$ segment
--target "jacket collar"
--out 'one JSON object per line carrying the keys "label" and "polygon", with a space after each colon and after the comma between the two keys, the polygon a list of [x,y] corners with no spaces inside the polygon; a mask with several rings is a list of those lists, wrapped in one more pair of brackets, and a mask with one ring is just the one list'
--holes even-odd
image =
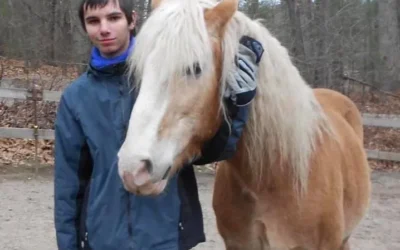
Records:
{"label": "jacket collar", "polygon": [[119,63],[114,64],[101,68],[96,68],[91,64],[93,63],[89,63],[87,71],[88,71],[88,74],[93,74],[91,75],[102,77],[100,76],[107,77],[120,76],[125,74],[127,69],[126,66],[127,66],[125,62],[121,62]]}
{"label": "jacket collar", "polygon": [[128,48],[125,52],[120,55],[113,58],[103,58],[97,47],[93,47],[91,51],[91,56],[89,65],[88,69],[88,73],[98,76],[108,76],[110,77],[123,75],[126,71],[126,61],[129,55],[132,51],[134,47],[135,43],[135,38],[133,35],[130,39],[130,43]]}

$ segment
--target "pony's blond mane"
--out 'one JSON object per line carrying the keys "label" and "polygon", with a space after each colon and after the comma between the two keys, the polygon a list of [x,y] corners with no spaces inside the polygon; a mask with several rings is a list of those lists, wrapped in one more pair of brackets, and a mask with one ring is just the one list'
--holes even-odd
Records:
{"label": "pony's blond mane", "polygon": [[262,180],[267,166],[273,171],[273,167],[284,166],[290,168],[294,177],[295,185],[302,193],[306,190],[309,173],[310,159],[318,141],[322,140],[322,132],[333,133],[332,129],[310,86],[304,80],[292,62],[286,48],[262,25],[260,20],[252,20],[242,13],[238,11],[228,25],[223,41],[224,57],[230,59],[224,63],[224,79],[230,71],[232,56],[237,50],[238,42],[242,35],[247,35],[254,38],[262,43],[265,52],[260,63],[257,81],[257,95],[251,108],[251,112],[246,129],[245,143],[247,148],[249,164],[254,176]]}
{"label": "pony's blond mane", "polygon": [[[239,40],[244,35],[250,36],[261,42],[265,51],[259,66],[257,82],[257,95],[251,106],[250,118],[246,126],[244,137],[248,155],[249,167],[256,178],[260,178],[276,165],[283,165],[290,168],[294,177],[294,183],[302,192],[306,189],[309,172],[310,158],[323,131],[332,132],[331,128],[314,95],[311,87],[307,85],[292,62],[286,48],[263,26],[259,20],[252,20],[242,13],[238,11],[228,24],[222,45],[223,51],[223,70],[221,80],[221,89],[224,90],[229,72],[234,70],[233,63]],[[176,69],[184,69],[194,62],[198,62],[204,67],[213,63],[210,38],[206,28],[203,12],[203,8],[212,8],[217,2],[213,0],[162,0],[161,4],[144,24],[138,37],[136,47],[130,61],[130,75],[135,68],[138,77],[143,71],[143,66],[147,56],[159,49],[165,50],[164,58],[160,58],[160,74],[164,74],[168,77],[176,73]],[[221,104],[223,97],[223,91],[221,91]]]}

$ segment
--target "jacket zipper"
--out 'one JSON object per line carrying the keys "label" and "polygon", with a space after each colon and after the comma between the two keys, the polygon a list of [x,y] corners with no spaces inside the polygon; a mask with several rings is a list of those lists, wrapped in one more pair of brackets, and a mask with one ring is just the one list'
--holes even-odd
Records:
{"label": "jacket zipper", "polygon": [[[127,131],[127,128],[128,124],[126,124],[125,117],[125,108],[127,100],[126,94],[123,92],[126,90],[123,82],[121,82],[119,87],[121,99],[121,107],[122,115],[121,113],[122,118],[123,128],[123,138],[125,139]],[[128,227],[128,234],[130,238],[130,240],[133,240],[133,231],[131,209],[131,197],[129,193],[130,192],[126,192],[127,198],[127,207]]]}
{"label": "jacket zipper", "polygon": [[133,232],[131,220],[131,208],[130,203],[131,205],[130,196],[131,195],[127,194],[128,201],[127,202],[127,209],[128,225],[128,233],[131,238],[133,236]]}
{"label": "jacket zipper", "polygon": [[81,242],[81,245],[82,249],[86,249],[85,246],[86,248],[86,244],[88,241],[88,232],[87,231],[85,232],[84,241]]}
{"label": "jacket zipper", "polygon": [[88,234],[88,230],[86,226],[87,213],[89,201],[90,192],[91,182],[91,176],[88,182],[87,187],[87,188],[85,191],[85,201],[84,205],[85,213],[85,217],[83,218],[83,222],[80,223],[83,223],[84,235],[83,240],[81,240],[81,249],[85,250],[86,249],[90,249],[89,247]]}

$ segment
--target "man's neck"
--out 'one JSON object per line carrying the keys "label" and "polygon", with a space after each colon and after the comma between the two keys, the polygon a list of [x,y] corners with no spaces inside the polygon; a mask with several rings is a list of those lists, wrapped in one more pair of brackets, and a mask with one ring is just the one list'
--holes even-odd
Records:
{"label": "man's neck", "polygon": [[131,38],[127,44],[121,52],[116,53],[112,55],[108,54],[105,55],[99,51],[99,49],[94,47],[92,50],[91,59],[91,64],[96,68],[101,68],[109,66],[114,64],[119,63],[126,61],[126,60],[134,46],[134,37],[131,37]]}

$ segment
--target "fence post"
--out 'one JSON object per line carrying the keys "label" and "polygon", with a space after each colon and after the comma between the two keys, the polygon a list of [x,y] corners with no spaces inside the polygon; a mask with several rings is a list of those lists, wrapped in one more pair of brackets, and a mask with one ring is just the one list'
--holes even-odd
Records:
{"label": "fence post", "polygon": [[38,133],[39,127],[38,125],[37,102],[43,100],[43,91],[40,87],[40,86],[36,84],[32,84],[32,87],[28,89],[27,100],[29,100],[33,101],[34,114],[34,118],[33,135],[35,139],[35,154],[34,158],[35,166],[35,173],[37,176],[38,172],[38,168],[39,164],[38,157]]}

